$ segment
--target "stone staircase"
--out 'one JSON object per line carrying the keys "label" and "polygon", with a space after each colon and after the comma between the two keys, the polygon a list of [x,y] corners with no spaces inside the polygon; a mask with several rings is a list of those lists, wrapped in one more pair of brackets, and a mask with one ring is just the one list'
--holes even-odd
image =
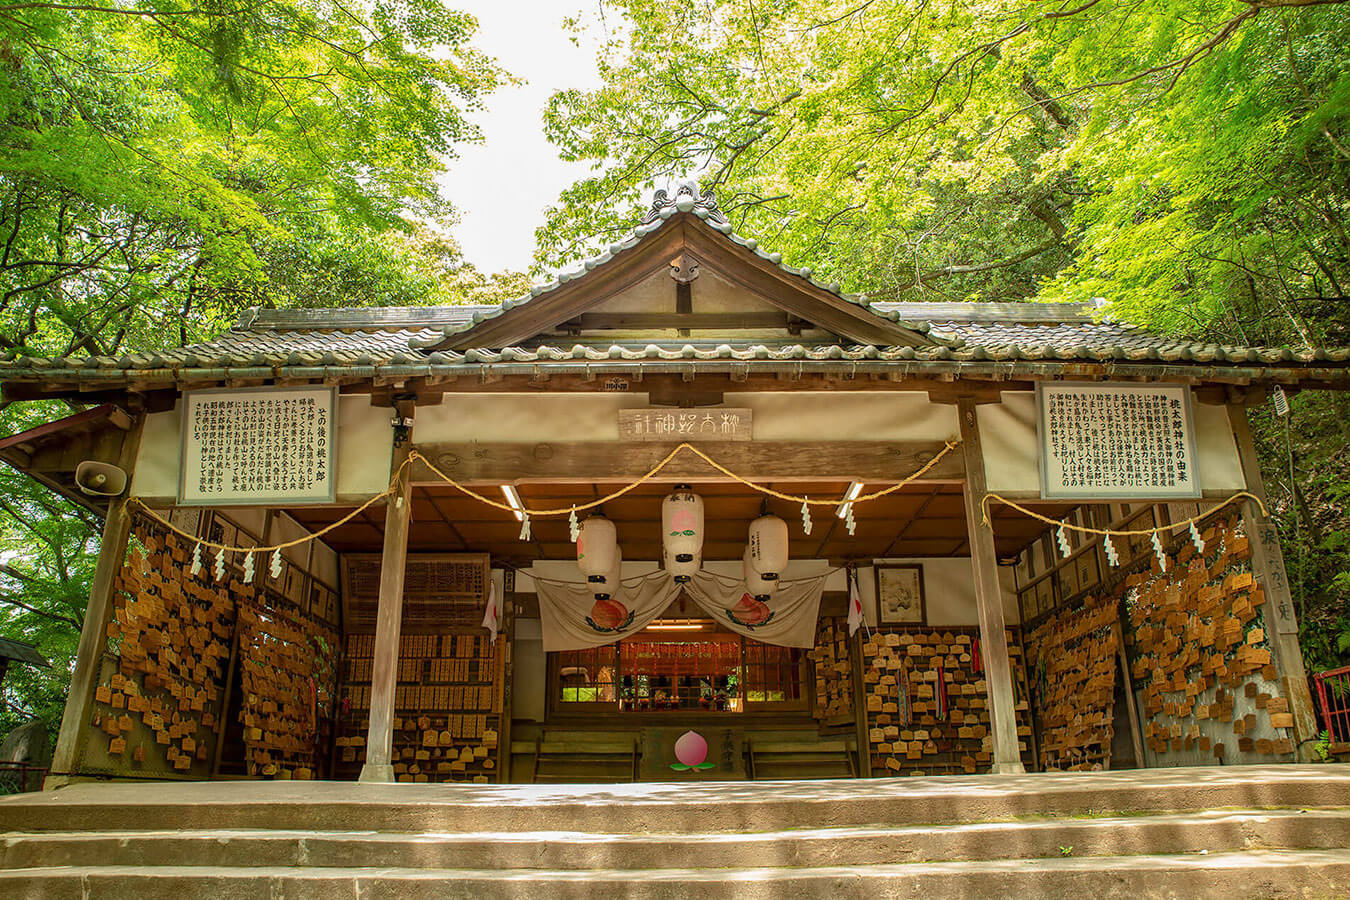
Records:
{"label": "stone staircase", "polygon": [[480,786],[277,782],[90,784],[0,799],[0,896],[31,898],[332,898],[663,897],[1110,897],[1350,897],[1350,765],[1176,769],[1105,773],[752,783]]}

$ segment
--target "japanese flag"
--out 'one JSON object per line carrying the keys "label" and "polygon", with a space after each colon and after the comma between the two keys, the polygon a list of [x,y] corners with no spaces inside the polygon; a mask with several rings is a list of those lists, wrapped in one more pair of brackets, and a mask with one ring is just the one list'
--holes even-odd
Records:
{"label": "japanese flag", "polygon": [[500,624],[500,604],[495,579],[489,579],[489,592],[484,616],[481,625],[489,630],[493,644],[497,638]]}
{"label": "japanese flag", "polygon": [[848,575],[849,590],[848,613],[848,632],[851,637],[858,629],[865,622],[856,573],[850,571]]}

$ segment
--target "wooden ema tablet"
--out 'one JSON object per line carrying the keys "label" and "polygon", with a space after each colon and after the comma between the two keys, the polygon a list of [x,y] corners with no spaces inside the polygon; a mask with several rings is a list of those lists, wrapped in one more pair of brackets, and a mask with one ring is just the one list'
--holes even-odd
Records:
{"label": "wooden ema tablet", "polygon": [[[1041,701],[1041,764],[1043,768],[1076,770],[1100,768],[1108,763],[1113,730],[1117,648],[1115,633],[1111,627],[1116,617],[1116,600],[1089,596],[1078,609],[1057,611],[1037,625],[1028,638],[1028,660],[1033,667],[1045,664],[1045,695]],[[1160,632],[1149,631],[1144,638],[1151,642],[1161,641]],[[1161,706],[1160,698],[1151,701]]]}

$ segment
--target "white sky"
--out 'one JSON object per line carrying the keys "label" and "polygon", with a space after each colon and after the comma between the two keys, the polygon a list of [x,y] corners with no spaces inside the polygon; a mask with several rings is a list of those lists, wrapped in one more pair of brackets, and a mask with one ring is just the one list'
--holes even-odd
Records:
{"label": "white sky", "polygon": [[542,114],[551,93],[560,89],[597,87],[598,79],[595,69],[596,41],[583,39],[578,47],[561,24],[565,17],[594,11],[594,0],[451,0],[451,7],[462,9],[478,18],[480,29],[474,43],[525,84],[502,88],[485,98],[487,109],[474,117],[484,132],[485,144],[462,146],[439,181],[445,195],[461,212],[461,223],[453,230],[467,260],[486,273],[528,269],[535,247],[534,230],[543,223],[543,209],[556,201],[561,190],[586,173],[586,165],[563,163],[543,135]]}

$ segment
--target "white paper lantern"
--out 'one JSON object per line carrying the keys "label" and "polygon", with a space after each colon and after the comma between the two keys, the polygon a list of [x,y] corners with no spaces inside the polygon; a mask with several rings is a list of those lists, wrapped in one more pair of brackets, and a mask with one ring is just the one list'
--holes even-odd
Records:
{"label": "white paper lantern", "polygon": [[750,547],[747,546],[743,556],[743,570],[747,593],[759,600],[766,600],[776,592],[778,587],[778,579],[776,575],[767,576],[756,571],[753,564]]}
{"label": "white paper lantern", "polygon": [[702,498],[686,486],[682,485],[662,500],[662,511],[663,562],[668,572],[679,582],[686,582],[701,569],[701,557],[704,533],[704,508]]}
{"label": "white paper lantern", "polygon": [[601,516],[592,516],[581,523],[576,545],[578,566],[585,576],[604,576],[612,570],[618,557],[617,533],[613,522]]}
{"label": "white paper lantern", "polygon": [[603,575],[588,576],[588,582],[593,590],[595,599],[609,599],[616,596],[621,589],[621,582],[622,552],[620,548],[616,548],[614,563],[611,569]]}
{"label": "white paper lantern", "polygon": [[768,515],[758,518],[752,522],[749,529],[748,546],[750,562],[754,570],[761,575],[768,576],[776,581],[789,561],[789,533],[787,523],[777,516]]}

